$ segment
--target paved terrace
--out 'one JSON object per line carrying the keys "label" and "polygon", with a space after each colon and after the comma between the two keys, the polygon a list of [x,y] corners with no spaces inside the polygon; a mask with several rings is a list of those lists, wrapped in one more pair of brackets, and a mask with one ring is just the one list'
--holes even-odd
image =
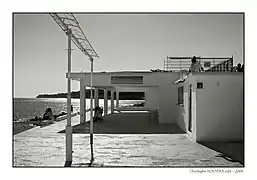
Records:
{"label": "paved terrace", "polygon": [[[204,167],[208,166],[219,167],[242,167],[243,155],[243,148],[242,143],[226,143],[226,145],[211,143],[203,145],[194,142],[174,124],[162,125],[153,124],[149,126],[148,114],[135,114],[123,113],[105,116],[105,120],[94,124],[94,154],[95,161],[90,165],[89,123],[79,124],[79,116],[72,117],[72,125],[74,126],[73,143],[73,167],[86,167],[90,166],[95,167],[115,167],[120,166],[125,167],[129,166],[144,167]],[[27,166],[33,167],[38,166],[64,167],[65,161],[65,136],[64,129],[66,124],[66,120],[42,128],[37,127],[18,134],[14,136],[14,156],[13,163],[14,167]],[[86,114],[89,118],[89,113]]]}

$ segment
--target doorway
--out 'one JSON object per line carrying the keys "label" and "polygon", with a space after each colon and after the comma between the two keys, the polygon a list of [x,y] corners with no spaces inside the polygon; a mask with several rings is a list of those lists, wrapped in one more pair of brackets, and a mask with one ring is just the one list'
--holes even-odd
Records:
{"label": "doorway", "polygon": [[188,109],[189,107],[188,112],[189,116],[188,123],[188,132],[189,130],[192,134],[192,86],[190,83],[189,88],[189,104]]}

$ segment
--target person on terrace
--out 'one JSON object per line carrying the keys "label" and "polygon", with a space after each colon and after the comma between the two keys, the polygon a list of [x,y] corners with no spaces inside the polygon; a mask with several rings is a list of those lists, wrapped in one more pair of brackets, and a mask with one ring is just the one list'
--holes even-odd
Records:
{"label": "person on terrace", "polygon": [[236,71],[239,72],[243,72],[243,67],[240,62],[239,64],[238,62],[237,68],[236,66]]}
{"label": "person on terrace", "polygon": [[204,70],[200,63],[198,61],[197,63],[196,56],[193,56],[192,61],[191,59],[191,64],[189,70],[189,72],[200,72],[204,71]]}

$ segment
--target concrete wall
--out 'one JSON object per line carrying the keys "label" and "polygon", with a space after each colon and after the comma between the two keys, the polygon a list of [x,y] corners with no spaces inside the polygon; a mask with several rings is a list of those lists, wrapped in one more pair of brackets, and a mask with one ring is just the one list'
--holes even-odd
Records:
{"label": "concrete wall", "polygon": [[177,87],[173,82],[177,80],[179,77],[179,73],[171,72],[167,73],[155,72],[156,73],[152,73],[151,77],[145,78],[146,80],[144,81],[145,85],[147,85],[158,86],[155,88],[148,88],[148,89],[145,94],[145,107],[148,108],[153,109],[157,109],[159,113],[159,123],[176,123],[177,118],[178,114],[178,110],[179,106],[177,104]]}
{"label": "concrete wall", "polygon": [[159,97],[157,92],[158,88],[157,87],[155,88],[150,88],[146,91],[145,92],[145,107],[151,109],[155,109],[153,110],[159,109]]}
{"label": "concrete wall", "polygon": [[177,95],[177,86],[173,82],[179,78],[179,73],[155,73],[155,76],[158,87],[157,91],[159,102],[159,123],[176,123],[176,121],[178,114]]}
{"label": "concrete wall", "polygon": [[[196,142],[197,140],[197,123],[198,119],[197,112],[197,98],[196,83],[192,83],[191,86],[192,84],[192,108],[191,106],[192,110],[192,137]],[[201,107],[204,108],[206,107]],[[188,110],[189,112],[189,109]]]}
{"label": "concrete wall", "polygon": [[[184,85],[192,83],[194,92],[193,95],[193,136],[194,139],[199,142],[218,141],[239,141],[243,139],[243,122],[244,118],[243,109],[244,98],[243,89],[244,86],[243,81],[243,75],[240,73],[203,73],[201,74],[196,74],[191,77],[190,76]],[[196,89],[197,82],[203,82],[203,89]],[[182,118],[178,118],[178,124],[182,125]],[[184,120],[186,125],[188,121],[187,116]]]}
{"label": "concrete wall", "polygon": [[[149,73],[125,72],[121,73],[117,72],[112,72],[114,73],[94,73],[93,80],[95,86],[116,86],[113,84],[111,84],[111,76],[143,76],[143,84],[133,84],[134,87],[141,87],[142,85],[147,86],[153,86],[157,83],[154,81],[153,82],[152,75],[154,73],[148,72]],[[86,73],[86,81],[87,85],[90,85],[90,74]],[[122,86],[124,85],[120,85],[118,86]]]}

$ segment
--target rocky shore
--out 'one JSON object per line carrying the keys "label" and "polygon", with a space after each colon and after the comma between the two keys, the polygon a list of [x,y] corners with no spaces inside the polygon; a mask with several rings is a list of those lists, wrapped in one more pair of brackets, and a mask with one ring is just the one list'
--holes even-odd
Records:
{"label": "rocky shore", "polygon": [[34,126],[26,122],[16,122],[14,123],[13,124],[13,135],[23,132],[32,128],[36,126]]}

